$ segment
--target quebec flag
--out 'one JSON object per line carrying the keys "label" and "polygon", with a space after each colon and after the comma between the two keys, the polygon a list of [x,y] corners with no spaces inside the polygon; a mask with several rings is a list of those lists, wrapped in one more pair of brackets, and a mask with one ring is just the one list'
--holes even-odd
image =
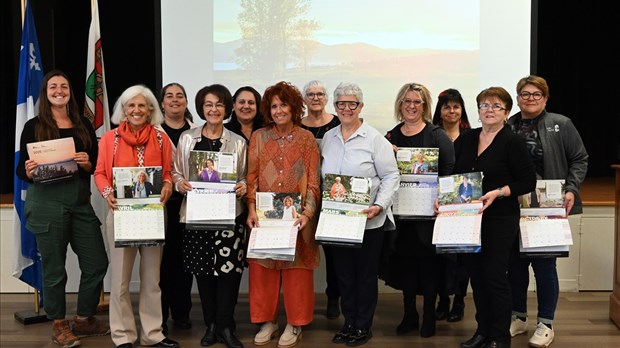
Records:
{"label": "quebec flag", "polygon": [[[18,77],[16,123],[14,169],[16,169],[20,156],[20,140],[22,131],[26,122],[30,119],[35,117],[35,113],[38,108],[39,91],[43,77],[43,70],[34,21],[29,2],[27,2],[25,12],[22,36]],[[27,229],[24,214],[24,204],[28,184],[15,175],[14,180],[14,207],[16,215],[14,221],[14,253],[13,275],[42,293],[42,264],[35,238],[32,232]]]}

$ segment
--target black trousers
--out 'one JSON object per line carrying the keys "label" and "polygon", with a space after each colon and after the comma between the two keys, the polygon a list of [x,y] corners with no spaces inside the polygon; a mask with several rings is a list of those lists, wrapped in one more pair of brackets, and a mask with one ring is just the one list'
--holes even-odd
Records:
{"label": "black trousers", "polygon": [[182,240],[184,225],[179,222],[179,212],[182,200],[182,196],[176,192],[166,205],[167,209],[167,226],[160,270],[160,279],[162,314],[162,323],[166,323],[170,314],[174,320],[189,320],[189,316],[192,305],[191,291],[193,282],[193,274],[184,272],[183,265]]}
{"label": "black trousers", "polygon": [[326,245],[322,245],[325,257],[326,277],[326,288],[325,292],[328,298],[334,298],[336,299],[340,297],[340,292],[338,286],[338,282],[335,269],[334,257],[333,256],[334,252],[338,252],[338,249],[335,247]]}
{"label": "black trousers", "polygon": [[223,276],[216,276],[210,275],[208,276],[196,277],[202,308],[204,322],[207,327],[213,322],[218,329],[230,328],[234,330],[235,326],[234,312],[237,302],[237,297],[242,276],[242,274],[234,272]]}
{"label": "black trousers", "polygon": [[378,298],[378,285],[377,278],[380,258],[384,236],[384,227],[379,228],[365,230],[363,243],[361,248],[334,247],[333,255],[336,274],[341,297],[341,309],[346,323],[360,329],[371,328]]}
{"label": "black trousers", "polygon": [[474,302],[476,306],[476,319],[478,326],[476,333],[500,342],[510,342],[511,337],[509,331],[512,312],[512,306],[511,291],[508,278],[508,271],[511,258],[514,252],[518,236],[519,226],[518,216],[512,217],[503,217],[483,216],[481,230],[481,254],[465,254],[464,258],[471,280]]}

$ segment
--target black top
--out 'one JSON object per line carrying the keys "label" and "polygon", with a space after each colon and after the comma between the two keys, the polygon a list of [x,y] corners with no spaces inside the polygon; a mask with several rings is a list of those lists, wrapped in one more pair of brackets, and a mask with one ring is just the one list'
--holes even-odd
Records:
{"label": "black top", "polygon": [[306,126],[302,124],[301,127],[311,132],[315,138],[316,139],[322,139],[325,133],[331,129],[337,127],[341,123],[339,119],[336,115],[332,115],[333,117],[331,121],[323,126],[315,127]]}
{"label": "black top", "polygon": [[427,123],[421,132],[412,136],[405,136],[401,130],[402,123],[400,123],[391,130],[387,132],[386,137],[390,142],[398,147],[416,147],[439,148],[438,171],[438,176],[450,175],[454,167],[455,157],[453,143],[443,130],[440,127]]}
{"label": "black top", "polygon": [[[241,125],[233,111],[233,115],[228,123],[224,123],[224,127],[229,130],[239,135],[245,139],[249,144],[249,139],[246,137],[241,128]],[[257,113],[254,119],[252,126],[252,133],[258,129],[263,127],[262,117]]]}
{"label": "black top", "polygon": [[187,130],[191,128],[189,122],[186,121],[182,127],[178,129],[173,128],[169,126],[164,122],[161,125],[172,142],[175,146],[175,148],[178,144],[179,139],[182,133]]}
{"label": "black top", "polygon": [[479,138],[482,128],[474,129],[460,136],[454,143],[456,158],[453,174],[459,174],[479,171],[483,173],[482,189],[484,194],[503,186],[508,185],[511,192],[510,196],[500,199],[496,199],[484,212],[483,216],[520,216],[520,211],[517,197],[535,190],[536,176],[533,163],[528,153],[523,139],[511,132],[509,128],[505,127],[497,133],[489,146],[478,156],[478,148]]}
{"label": "black top", "polygon": [[[89,179],[94,172],[96,167],[98,155],[98,144],[96,135],[91,123],[87,118],[81,117],[82,124],[84,124],[91,139],[91,144],[90,148],[86,149],[84,144],[77,134],[74,128],[63,128],[59,129],[60,138],[67,138],[72,137],[74,140],[76,152],[88,152],[89,160],[92,164],[90,172],[86,172],[82,167],[78,166],[78,174],[80,178]],[[25,161],[29,159],[29,155],[27,149],[27,144],[37,142],[35,135],[35,129],[36,125],[39,121],[39,117],[34,117],[26,122],[22,131],[20,142],[20,148],[19,161],[16,170],[16,175],[22,180],[30,183],[34,183],[31,179],[27,177],[25,169]]]}

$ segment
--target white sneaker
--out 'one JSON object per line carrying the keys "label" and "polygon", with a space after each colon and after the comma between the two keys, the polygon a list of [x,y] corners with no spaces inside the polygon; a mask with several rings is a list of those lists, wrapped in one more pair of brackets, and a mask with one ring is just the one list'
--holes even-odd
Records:
{"label": "white sneaker", "polygon": [[302,335],[302,330],[300,326],[295,326],[288,324],[285,329],[279,340],[278,344],[278,348],[287,348],[295,346],[301,339]]}
{"label": "white sneaker", "polygon": [[254,344],[258,346],[265,345],[271,342],[272,338],[276,337],[279,332],[279,326],[275,323],[270,322],[266,322],[261,325],[260,331],[255,335]]}
{"label": "white sneaker", "polygon": [[547,347],[553,342],[554,336],[554,329],[550,328],[544,324],[539,322],[537,325],[536,330],[533,336],[529,340],[529,345],[533,347]]}
{"label": "white sneaker", "polygon": [[510,333],[511,337],[527,332],[528,320],[523,321],[515,316],[512,316],[512,319],[510,327]]}

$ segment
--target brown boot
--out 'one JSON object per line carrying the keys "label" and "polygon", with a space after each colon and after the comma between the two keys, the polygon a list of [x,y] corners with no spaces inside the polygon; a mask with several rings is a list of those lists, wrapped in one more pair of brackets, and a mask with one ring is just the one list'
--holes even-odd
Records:
{"label": "brown boot", "polygon": [[79,337],[99,336],[108,335],[110,331],[109,325],[103,322],[92,316],[87,318],[78,318],[77,316],[73,318],[72,326],[72,330],[75,335]]}
{"label": "brown boot", "polygon": [[79,347],[80,343],[79,339],[74,334],[71,330],[68,320],[54,320],[53,324],[52,341],[57,344],[65,348]]}

